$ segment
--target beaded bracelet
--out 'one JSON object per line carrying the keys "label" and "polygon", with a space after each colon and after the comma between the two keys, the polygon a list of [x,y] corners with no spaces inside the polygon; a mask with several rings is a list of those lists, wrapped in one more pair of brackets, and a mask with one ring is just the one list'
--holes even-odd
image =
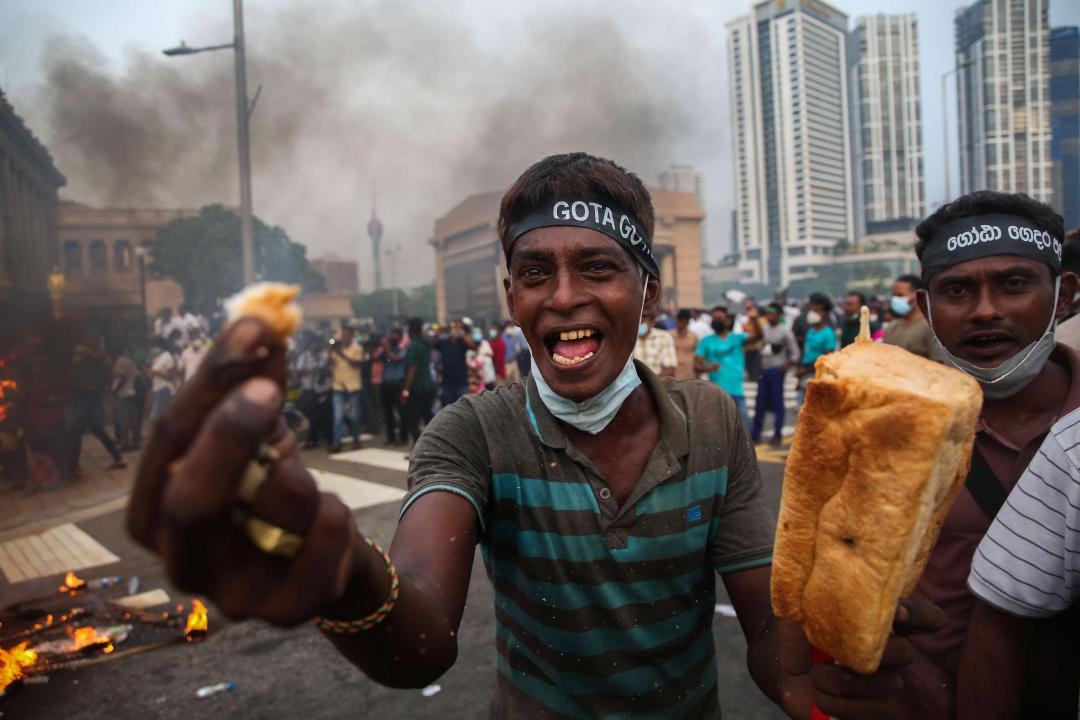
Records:
{"label": "beaded bracelet", "polygon": [[316,617],[314,621],[321,630],[337,633],[356,633],[369,630],[385,620],[396,605],[399,597],[400,585],[398,573],[389,556],[379,545],[368,538],[364,538],[368,545],[381,555],[386,564],[390,578],[390,593],[385,602],[377,609],[365,617],[357,620],[339,621]]}

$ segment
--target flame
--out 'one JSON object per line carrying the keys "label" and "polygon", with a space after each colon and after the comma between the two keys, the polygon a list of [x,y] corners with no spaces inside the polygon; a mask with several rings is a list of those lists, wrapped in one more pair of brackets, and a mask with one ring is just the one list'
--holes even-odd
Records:
{"label": "flame", "polygon": [[188,614],[185,632],[186,638],[190,641],[201,638],[208,631],[208,621],[207,610],[204,604],[198,599],[192,600],[192,611]]}
{"label": "flame", "polygon": [[37,659],[37,653],[33,650],[28,648],[28,642],[25,641],[7,651],[0,647],[0,695],[9,685],[25,676],[24,668],[33,666]]}
{"label": "flame", "polygon": [[[14,380],[6,379],[0,379],[0,422],[4,422],[7,418],[8,411],[10,407],[10,403],[5,401],[5,395],[8,390],[12,391],[17,390],[17,385]],[[1,363],[0,367],[4,367]]]}
{"label": "flame", "polygon": [[77,651],[91,646],[100,645],[104,646],[103,651],[107,653],[112,651],[113,647],[112,639],[107,636],[99,635],[94,627],[90,626],[85,626],[72,630],[68,629],[69,636],[71,637],[73,644],[72,650]]}
{"label": "flame", "polygon": [[74,572],[69,570],[65,576],[64,585],[60,586],[59,592],[72,594],[85,588],[87,582],[75,575]]}

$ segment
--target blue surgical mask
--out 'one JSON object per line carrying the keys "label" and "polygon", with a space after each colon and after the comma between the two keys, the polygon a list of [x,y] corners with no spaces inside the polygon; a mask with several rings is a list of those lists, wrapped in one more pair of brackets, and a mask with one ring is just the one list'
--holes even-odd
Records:
{"label": "blue surgical mask", "polygon": [[906,297],[898,296],[892,296],[890,300],[890,308],[894,315],[901,317],[906,317],[911,313],[912,309],[911,303]]}
{"label": "blue surgical mask", "polygon": [[[626,399],[641,383],[633,359],[632,350],[621,372],[606,388],[596,395],[579,403],[560,396],[550,388],[533,359],[530,376],[535,383],[541,400],[552,415],[575,428],[594,435],[605,429],[621,408]],[[648,279],[646,275],[641,308],[639,312],[639,334],[641,325],[640,320],[642,315]]]}
{"label": "blue surgical mask", "polygon": [[649,327],[647,323],[643,322],[639,324],[638,331],[638,337],[645,337],[649,331]]}
{"label": "blue surgical mask", "polygon": [[483,339],[483,333],[479,330],[474,330],[472,334],[472,338],[474,342],[481,342]]}

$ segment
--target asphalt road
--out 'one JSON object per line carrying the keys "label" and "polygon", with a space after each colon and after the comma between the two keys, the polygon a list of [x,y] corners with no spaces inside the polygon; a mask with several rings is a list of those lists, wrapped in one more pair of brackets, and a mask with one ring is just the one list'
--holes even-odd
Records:
{"label": "asphalt road", "polygon": [[[491,592],[478,553],[459,637],[460,652],[456,665],[437,683],[441,690],[427,697],[419,690],[392,690],[374,683],[339,656],[329,643],[311,626],[283,630],[253,621],[229,623],[210,607],[210,634],[199,644],[179,644],[79,670],[53,672],[46,683],[25,687],[0,699],[0,716],[5,720],[18,718],[84,720],[100,718],[303,718],[309,720],[346,717],[460,719],[485,717],[495,677],[494,627]],[[717,647],[721,702],[726,718],[754,720],[783,717],[759,692],[745,669],[745,645],[736,619],[716,614],[713,628]],[[77,522],[78,527],[120,558],[120,562],[85,570],[84,578],[106,575],[139,576],[141,590],[164,588],[175,603],[189,600],[166,583],[158,559],[137,547],[124,533],[122,512],[114,511]],[[305,458],[309,465],[391,487],[404,488],[404,473],[394,469],[329,461],[323,453],[311,453]],[[365,533],[387,546],[397,521],[397,501],[357,509],[356,516]],[[0,572],[0,606],[55,591],[60,576],[49,576],[9,585]],[[761,463],[767,502],[777,509],[783,466],[774,462]],[[201,699],[195,696],[197,688],[230,681],[236,689]],[[124,595],[118,588],[99,592],[103,595]],[[720,583],[718,602],[727,602]],[[768,459],[783,460],[773,452]]]}

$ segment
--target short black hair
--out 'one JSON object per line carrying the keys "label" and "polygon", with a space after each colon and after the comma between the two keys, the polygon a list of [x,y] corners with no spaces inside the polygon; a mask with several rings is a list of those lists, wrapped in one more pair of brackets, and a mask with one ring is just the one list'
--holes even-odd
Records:
{"label": "short black hair", "polygon": [[1038,201],[1023,193],[1009,193],[987,190],[983,190],[966,194],[942,206],[915,228],[917,239],[915,251],[921,262],[924,251],[939,229],[952,222],[964,218],[995,213],[1016,215],[1026,218],[1058,240],[1063,240],[1065,235],[1064,221],[1061,215],[1053,210],[1048,204]]}
{"label": "short black hair", "polygon": [[853,296],[858,298],[860,306],[866,305],[866,298],[864,294],[858,291],[849,291],[846,296]]}
{"label": "short black hair", "polygon": [[823,308],[827,312],[831,312],[833,306],[830,298],[823,293],[815,292],[815,293],[810,294],[808,304],[815,304]]}
{"label": "short black hair", "polygon": [[905,274],[896,278],[896,282],[904,282],[910,285],[914,291],[922,290],[924,286],[923,280],[918,276],[913,274]]}
{"label": "short black hair", "polygon": [[689,321],[692,317],[692,314],[690,310],[685,308],[681,308],[683,309],[679,309],[676,316],[678,320],[685,320]]}
{"label": "short black hair", "polygon": [[716,305],[710,310],[710,314],[718,311],[722,311],[726,314],[730,314],[730,313],[727,307],[722,305]]}
{"label": "short black hair", "polygon": [[612,161],[582,152],[550,155],[528,168],[514,183],[502,198],[497,224],[497,232],[504,251],[508,248],[510,227],[517,220],[554,199],[569,197],[615,204],[632,213],[641,224],[647,236],[652,239],[655,224],[654,211],[649,191],[638,176]]}
{"label": "short black hair", "polygon": [[1073,240],[1064,244],[1062,252],[1062,271],[1080,274],[1080,240]]}

